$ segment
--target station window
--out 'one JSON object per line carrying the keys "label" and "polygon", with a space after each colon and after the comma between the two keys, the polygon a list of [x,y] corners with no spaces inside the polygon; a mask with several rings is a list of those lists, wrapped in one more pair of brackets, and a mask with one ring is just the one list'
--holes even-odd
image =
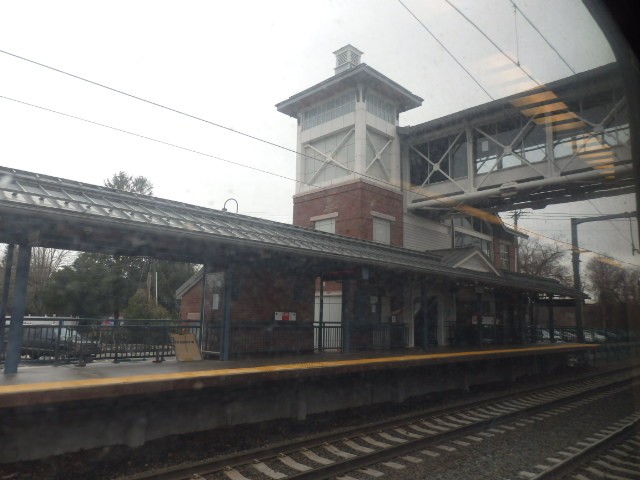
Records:
{"label": "station window", "polygon": [[388,220],[373,217],[373,241],[380,243],[386,244],[390,244],[390,228],[391,222]]}
{"label": "station window", "polygon": [[328,219],[318,220],[314,222],[314,230],[335,234],[335,218],[330,218]]}
{"label": "station window", "polygon": [[302,130],[304,130],[317,126],[335,119],[347,114],[355,111],[355,93],[347,93],[326,101],[304,112],[302,116]]}
{"label": "station window", "polygon": [[506,270],[510,270],[510,246],[507,244],[501,243],[500,246],[500,257],[501,267]]}
{"label": "station window", "polygon": [[474,246],[479,248],[488,258],[493,258],[492,249],[492,241],[477,236],[471,235],[455,231],[454,244],[455,248],[461,248]]}

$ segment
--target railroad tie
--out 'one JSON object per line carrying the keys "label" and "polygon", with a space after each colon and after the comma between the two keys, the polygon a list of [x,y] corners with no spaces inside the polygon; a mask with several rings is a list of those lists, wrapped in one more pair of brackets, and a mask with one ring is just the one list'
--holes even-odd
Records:
{"label": "railroad tie", "polygon": [[237,470],[230,467],[227,467],[224,471],[224,475],[231,480],[249,480],[248,478],[243,475],[238,471]]}
{"label": "railroad tie", "polygon": [[278,454],[278,460],[288,467],[297,471],[302,472],[312,470],[312,467],[302,464],[298,462],[291,457],[285,454]]}
{"label": "railroad tie", "polygon": [[396,437],[385,432],[379,432],[378,435],[383,438],[392,442],[399,443],[405,443],[409,440],[403,438],[397,437]]}
{"label": "railroad tie", "polygon": [[369,444],[382,449],[390,448],[391,446],[390,444],[379,441],[372,438],[368,436],[362,436],[361,439]]}
{"label": "railroad tie", "polygon": [[252,463],[252,467],[261,473],[275,480],[281,479],[286,477],[288,475],[276,471],[272,469],[264,463],[254,459],[254,463]]}
{"label": "railroad tie", "polygon": [[440,456],[440,453],[425,449],[423,450],[422,450],[419,452],[427,456],[435,458],[436,457]]}
{"label": "railroad tie", "polygon": [[372,477],[377,478],[384,476],[384,473],[370,468],[359,469],[358,471],[364,474]]}
{"label": "railroad tie", "polygon": [[597,460],[593,462],[593,463],[609,471],[614,473],[625,474],[629,474],[633,475],[637,478],[640,473],[638,469],[631,469],[613,465],[611,463],[601,460]]}
{"label": "railroad tie", "polygon": [[396,428],[395,431],[404,436],[411,438],[418,439],[423,438],[423,436],[415,433],[413,433],[401,428]]}
{"label": "railroad tie", "polygon": [[408,427],[419,432],[429,435],[436,435],[437,433],[438,432],[434,430],[430,430],[426,429],[414,424],[412,424]]}
{"label": "railroad tie", "polygon": [[356,451],[363,453],[370,453],[374,451],[373,449],[360,445],[350,440],[345,440],[344,443],[349,447]]}
{"label": "railroad tie", "polygon": [[423,460],[417,457],[416,457],[408,455],[407,456],[403,456],[402,459],[406,461],[411,463],[418,464],[423,462]]}
{"label": "railroad tie", "polygon": [[356,455],[339,449],[333,445],[327,444],[323,445],[323,447],[330,453],[336,456],[344,459],[348,459],[356,457]]}
{"label": "railroad tie", "polygon": [[300,453],[312,461],[322,465],[329,465],[335,463],[334,461],[325,457],[323,457],[319,455],[314,452],[307,449],[303,449]]}

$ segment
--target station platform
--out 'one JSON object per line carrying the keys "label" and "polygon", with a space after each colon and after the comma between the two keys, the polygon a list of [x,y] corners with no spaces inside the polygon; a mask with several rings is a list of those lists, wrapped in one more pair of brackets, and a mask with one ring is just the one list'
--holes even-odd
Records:
{"label": "station platform", "polygon": [[180,362],[170,358],[165,361],[92,362],[83,367],[71,364],[57,366],[49,365],[21,365],[16,374],[0,374],[0,437],[10,439],[0,451],[0,463],[40,459],[81,450],[121,445],[133,448],[142,446],[153,440],[184,434],[285,420],[304,421],[311,415],[325,415],[354,408],[399,403],[443,392],[460,391],[497,382],[511,382],[534,375],[545,375],[564,370],[577,358],[588,362],[597,357],[599,345],[560,343],[556,344],[471,348],[434,348],[427,351],[416,349],[393,352],[325,353],[277,357],[273,356],[225,361],[211,360]]}
{"label": "station platform", "polygon": [[555,344],[516,346],[497,346],[472,348],[436,347],[428,351],[411,349],[393,352],[339,353],[323,353],[238,359],[222,362],[218,360],[205,360],[194,362],[178,362],[173,357],[157,364],[150,360],[115,363],[110,361],[89,363],[82,367],[73,364],[53,365],[22,365],[17,374],[0,375],[0,408],[43,405],[63,402],[92,400],[184,390],[197,390],[247,384],[266,381],[294,380],[331,375],[339,375],[442,365],[451,365],[530,357],[542,357],[553,355],[579,354],[597,349],[598,345],[559,343]]}

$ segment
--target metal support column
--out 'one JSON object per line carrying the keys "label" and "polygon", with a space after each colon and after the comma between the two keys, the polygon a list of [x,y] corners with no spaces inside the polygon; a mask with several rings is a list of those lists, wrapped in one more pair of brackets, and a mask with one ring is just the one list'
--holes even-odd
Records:
{"label": "metal support column", "polygon": [[476,302],[477,316],[477,332],[478,336],[477,337],[478,345],[482,346],[483,342],[483,318],[484,314],[483,293],[476,293],[476,298],[477,304]]}
{"label": "metal support column", "polygon": [[324,286],[322,276],[319,276],[320,284],[319,307],[319,321],[318,344],[318,349],[321,353],[324,349],[324,344],[323,340],[324,332],[323,315],[324,305]]}
{"label": "metal support column", "polygon": [[[574,288],[578,293],[582,293],[580,274],[580,266],[577,230],[578,223],[575,218],[571,218],[572,257],[572,261],[574,281]],[[576,298],[575,316],[576,328],[576,340],[581,343],[584,342],[583,321],[583,302],[581,298]]]}
{"label": "metal support column", "polygon": [[[572,259],[574,282],[574,287],[578,295],[582,294],[580,274],[580,262],[579,258],[580,252],[578,245],[578,239],[577,226],[583,223],[610,220],[621,218],[636,217],[636,212],[626,212],[624,213],[607,215],[603,215],[596,217],[577,219],[579,218],[571,218]],[[576,340],[579,342],[584,342],[583,313],[583,301],[577,295],[576,300],[575,316],[576,318],[576,332],[577,336]]]}
{"label": "metal support column", "polygon": [[223,305],[224,309],[223,313],[223,317],[221,325],[221,335],[220,360],[225,361],[229,360],[231,315],[233,295],[232,296],[233,282],[233,267],[229,266],[225,271],[224,288],[224,298]]}
{"label": "metal support column", "polygon": [[208,268],[207,264],[203,264],[202,269],[203,274],[201,283],[202,285],[201,301],[200,310],[200,334],[199,343],[201,351],[205,350],[204,340],[206,337],[203,331],[205,327],[205,307],[206,285],[206,277]]}
{"label": "metal support column", "polygon": [[555,330],[554,317],[553,298],[553,294],[548,294],[548,315],[549,319],[548,323],[549,333],[550,342],[555,343]]}
{"label": "metal support column", "polygon": [[342,349],[343,353],[350,353],[350,323],[351,309],[349,308],[350,296],[350,280],[344,279],[342,282],[342,331],[342,343],[343,341]]}
{"label": "metal support column", "polygon": [[426,288],[423,282],[420,286],[421,305],[422,315],[421,321],[422,323],[422,347],[427,350],[428,347],[428,338],[429,340],[428,331],[428,301]]}
{"label": "metal support column", "polygon": [[23,330],[23,322],[26,303],[28,279],[31,255],[31,247],[24,245],[19,245],[13,300],[13,306],[8,337],[4,374],[8,374],[17,373],[17,369],[20,359]]}
{"label": "metal support column", "polygon": [[3,283],[2,297],[0,301],[0,358],[4,350],[5,325],[6,319],[7,306],[10,288],[12,267],[13,267],[13,260],[15,245],[10,243],[7,248],[5,263],[5,267]]}

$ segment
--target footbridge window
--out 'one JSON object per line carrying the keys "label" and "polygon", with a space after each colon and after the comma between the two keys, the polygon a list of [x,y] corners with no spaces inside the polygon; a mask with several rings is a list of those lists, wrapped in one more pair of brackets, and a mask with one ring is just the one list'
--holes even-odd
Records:
{"label": "footbridge window", "polygon": [[546,133],[543,126],[522,115],[518,115],[501,121],[477,127],[474,130],[475,139],[474,146],[474,162],[476,173],[481,174],[503,169],[520,166],[530,163],[536,163],[544,161],[547,157],[546,144]]}
{"label": "footbridge window", "polygon": [[568,107],[567,120],[562,123],[553,123],[553,133],[554,157],[559,158],[575,156],[582,158],[591,165],[594,159],[599,158],[599,153],[605,153],[609,151],[611,158],[615,152],[612,148],[629,145],[629,131],[628,108],[622,92],[615,90],[591,95],[575,100],[566,102]]}
{"label": "footbridge window", "polygon": [[410,180],[412,185],[420,187],[426,185],[466,177],[468,173],[467,164],[467,144],[465,131],[461,131],[457,134],[433,140],[410,147]]}

